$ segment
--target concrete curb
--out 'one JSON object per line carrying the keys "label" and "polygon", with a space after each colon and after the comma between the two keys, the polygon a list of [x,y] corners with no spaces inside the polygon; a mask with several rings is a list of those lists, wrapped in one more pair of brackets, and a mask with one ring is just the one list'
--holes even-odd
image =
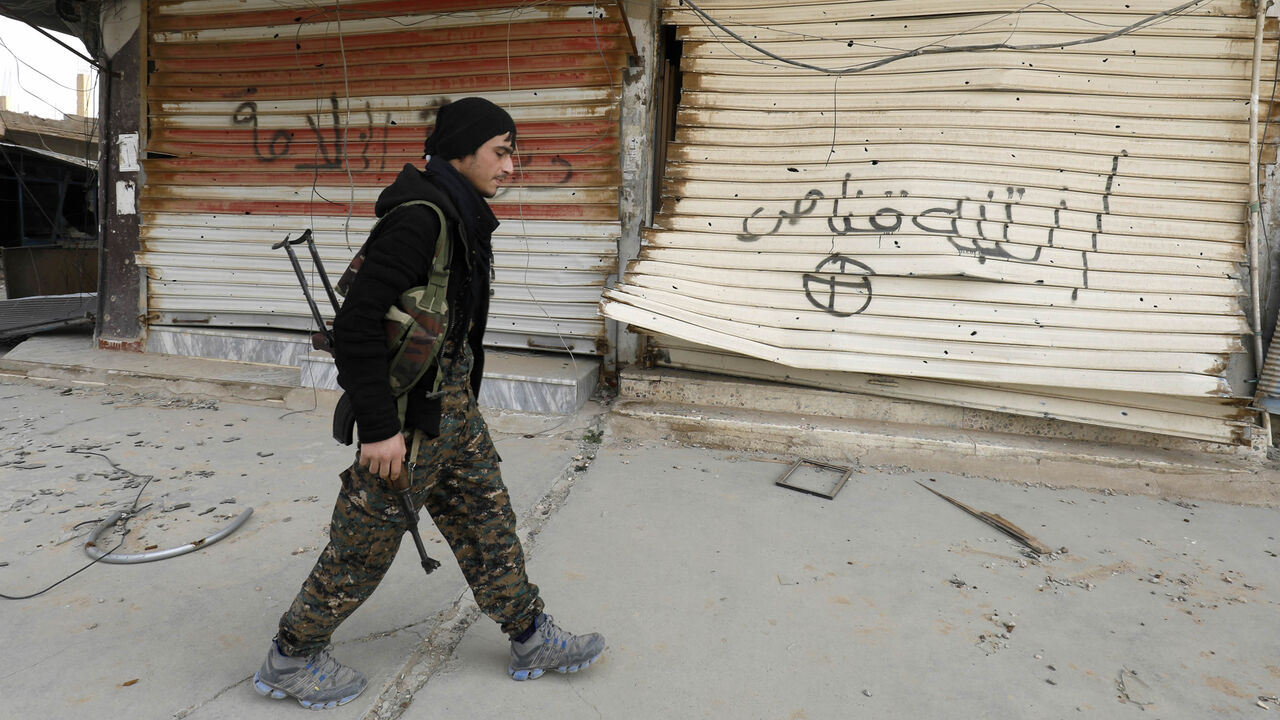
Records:
{"label": "concrete curb", "polygon": [[1251,505],[1280,506],[1280,475],[1272,463],[1262,463],[1248,456],[1214,455],[1105,445],[1069,440],[1037,438],[826,417],[801,417],[791,414],[703,407],[646,401],[617,402],[609,422],[618,436],[665,439],[676,442],[725,449],[778,454],[857,465],[904,465],[927,471],[958,473],[1013,482],[1166,497],[1170,496]]}

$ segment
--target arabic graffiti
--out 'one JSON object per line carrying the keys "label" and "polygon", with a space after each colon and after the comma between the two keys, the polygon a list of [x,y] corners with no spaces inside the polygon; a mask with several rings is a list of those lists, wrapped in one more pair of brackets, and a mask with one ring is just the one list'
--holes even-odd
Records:
{"label": "arabic graffiti", "polygon": [[[376,161],[379,170],[386,169],[389,129],[394,123],[389,112],[380,125],[376,124],[370,104],[366,100],[364,112],[365,125],[361,127],[344,127],[337,95],[331,95],[329,99],[328,127],[324,127],[320,112],[305,117],[316,143],[312,162],[295,162],[294,168],[300,170],[337,170],[346,169],[361,170],[370,169]],[[276,129],[268,140],[260,135],[258,106],[256,102],[247,101],[240,104],[232,114],[231,119],[234,125],[250,125],[252,130],[252,143],[255,156],[262,162],[273,162],[290,155],[296,133],[286,129]]]}
{"label": "arabic graffiti", "polygon": [[262,161],[271,162],[288,153],[292,140],[292,132],[282,129],[276,130],[267,146],[267,155],[263,154],[259,136],[259,131],[256,102],[246,101],[238,106],[232,115],[232,122],[237,125],[248,124],[252,125],[253,148],[255,155]]}
{"label": "arabic graffiti", "polygon": [[806,297],[813,306],[838,317],[847,317],[863,312],[871,302],[872,294],[869,276],[876,273],[867,265],[844,255],[834,254],[822,260],[813,273],[803,274],[802,281]]}
{"label": "arabic graffiti", "polygon": [[[396,124],[391,113],[386,113],[380,122],[376,120],[370,102],[364,101],[364,110],[345,113],[349,118],[362,116],[363,124],[345,123],[338,96],[330,94],[327,111],[305,115],[312,142],[304,144],[295,130],[281,128],[270,132],[260,126],[259,104],[253,100],[240,103],[232,113],[230,118],[233,125],[248,126],[251,132],[253,154],[257,161],[271,163],[285,158],[294,159],[293,168],[297,170],[385,170],[388,165],[390,128]],[[540,181],[567,186],[575,177],[574,164],[562,155],[555,155],[548,160],[553,168],[537,175]],[[434,123],[436,109],[427,108],[418,114],[427,124],[428,134]],[[557,177],[556,171],[564,173]]]}
{"label": "arabic graffiti", "polygon": [[[900,232],[908,223],[926,234],[947,237],[957,251],[975,256],[982,262],[991,257],[1032,262],[1038,259],[1038,251],[1026,256],[1017,256],[1005,249],[1002,244],[1010,242],[1009,228],[1018,224],[1013,213],[1025,194],[1025,188],[1008,187],[1004,189],[1005,199],[997,200],[995,190],[989,191],[985,200],[959,199],[949,206],[927,207],[913,211],[903,208],[908,204],[920,205],[907,191],[885,192],[883,198],[898,198],[900,207],[891,203],[863,215],[840,211],[842,201],[871,199],[875,197],[857,189],[851,196],[847,190],[851,175],[846,174],[840,195],[829,198],[819,189],[811,189],[789,209],[780,210],[767,228],[760,223],[765,207],[759,207],[743,221],[742,232],[735,237],[742,242],[753,242],[779,232],[785,223],[793,225],[816,211],[821,201],[830,199],[830,212],[825,212],[827,228],[836,236],[863,235],[885,235]],[[1061,210],[1067,208],[1064,201],[1054,212],[1054,226],[1047,229],[1045,244],[1053,247],[1053,232],[1061,223]]]}
{"label": "arabic graffiti", "polygon": [[551,163],[554,165],[561,166],[565,169],[565,174],[561,179],[557,180],[557,184],[566,184],[571,180],[574,174],[570,161],[558,155],[551,159]]}
{"label": "arabic graffiti", "polygon": [[[937,207],[924,198],[912,198],[906,190],[870,194],[850,187],[852,173],[846,173],[838,195],[829,196],[819,188],[811,188],[787,207],[770,216],[763,205],[742,220],[742,231],[735,236],[740,242],[751,243],[780,232],[785,225],[794,225],[811,216],[824,217],[833,239],[850,236],[883,236],[914,228],[913,234],[945,238],[954,251],[984,264],[991,260],[1020,263],[1039,263],[1047,248],[1059,248],[1053,252],[1078,252],[1079,283],[1073,290],[1073,300],[1080,289],[1089,287],[1088,252],[1097,250],[1098,235],[1103,232],[1103,215],[1110,215],[1110,198],[1122,155],[1114,155],[1103,191],[1101,212],[1093,213],[1090,250],[1069,250],[1056,243],[1055,234],[1063,229],[1063,212],[1069,209],[1065,199],[1051,210],[1023,205],[1027,189],[1013,186],[989,190],[983,199],[964,198]],[[873,297],[871,277],[877,273],[868,265],[834,249],[832,254],[822,260],[813,272],[802,275],[802,284],[807,300],[816,307],[839,318],[865,312]],[[861,207],[862,211],[842,211],[842,207]],[[1011,228],[1018,231],[1017,241],[1011,240]]]}

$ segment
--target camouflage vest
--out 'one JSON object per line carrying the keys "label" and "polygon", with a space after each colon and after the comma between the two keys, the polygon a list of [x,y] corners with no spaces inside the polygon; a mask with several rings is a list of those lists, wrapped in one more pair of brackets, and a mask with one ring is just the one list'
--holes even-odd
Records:
{"label": "camouflage vest", "polygon": [[415,205],[427,206],[436,212],[440,225],[427,285],[414,286],[402,293],[397,302],[389,308],[384,318],[389,359],[389,381],[392,392],[397,401],[398,414],[403,428],[409,391],[431,370],[435,371],[430,390],[433,394],[438,391],[444,375],[439,358],[449,327],[449,310],[447,296],[452,250],[446,218],[440,207],[426,200],[414,200],[396,206],[383,215],[370,232],[370,239],[362,246],[335,286],[336,291],[345,298],[365,258],[366,250],[382,220],[398,209]]}

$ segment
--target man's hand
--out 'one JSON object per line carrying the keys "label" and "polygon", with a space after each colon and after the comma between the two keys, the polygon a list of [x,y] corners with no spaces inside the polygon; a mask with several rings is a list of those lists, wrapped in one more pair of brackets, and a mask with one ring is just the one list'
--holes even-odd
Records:
{"label": "man's hand", "polygon": [[389,481],[393,489],[398,491],[408,488],[408,476],[402,471],[406,455],[406,447],[403,437],[400,433],[396,434],[384,440],[360,445],[360,464],[373,473]]}

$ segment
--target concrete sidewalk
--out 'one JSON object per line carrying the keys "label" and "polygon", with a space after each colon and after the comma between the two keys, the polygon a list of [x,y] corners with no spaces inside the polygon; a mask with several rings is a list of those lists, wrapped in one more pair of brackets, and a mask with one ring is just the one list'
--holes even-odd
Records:
{"label": "concrete sidewalk", "polygon": [[[183,376],[202,361],[111,352],[106,360],[140,364],[135,370],[105,367],[94,353],[47,364],[26,377],[34,362],[24,359],[24,374],[0,375],[0,591],[12,596],[34,593],[88,563],[83,547],[98,521],[138,500],[146,508],[131,521],[121,553],[173,548],[211,535],[249,507],[255,512],[243,527],[217,544],[164,561],[125,565],[99,563],[33,599],[8,601],[0,641],[9,662],[0,672],[0,717],[266,718],[303,710],[295,703],[268,701],[252,691],[248,679],[261,663],[276,624],[323,546],[340,470],[350,464],[353,451],[332,441],[325,396],[305,393],[317,409],[289,409],[277,396],[282,387],[262,382],[263,369],[207,360],[242,378]],[[358,700],[330,714],[334,718],[362,717],[384,702],[381,694],[433,634],[459,633],[468,616],[460,599],[468,589],[443,539],[429,522],[422,525],[428,550],[444,567],[426,578],[410,542],[377,592],[335,637],[336,653],[368,674],[372,687]],[[584,435],[599,422],[604,408],[592,403],[575,416],[543,416],[489,411],[490,428],[504,460],[504,474],[526,536],[543,525],[571,477]],[[112,548],[120,536],[108,532],[101,541]],[[207,396],[192,390],[221,389]]]}
{"label": "concrete sidewalk", "polygon": [[[370,675],[370,689],[353,703],[325,714],[333,718],[753,718],[1270,717],[1279,694],[1280,509],[1088,492],[913,469],[911,455],[856,468],[834,501],[775,486],[794,458],[682,447],[609,420],[606,406],[594,404],[571,418],[487,412],[527,543],[530,572],[558,621],[574,631],[601,630],[610,642],[603,661],[580,673],[517,683],[506,678],[507,643],[490,620],[479,617],[451,555],[427,522],[422,530],[443,568],[426,578],[409,543],[383,585],[335,636],[335,655]],[[116,380],[0,378],[0,593],[31,593],[85,565],[83,542],[94,521],[140,497],[152,506],[133,520],[125,551],[177,545],[207,535],[248,506],[255,514],[234,536],[186,556],[138,565],[98,564],[33,600],[9,601],[0,637],[9,661],[0,673],[0,717],[275,718],[303,714],[296,702],[262,699],[249,686],[276,623],[322,546],[338,470],[350,462],[351,451],[328,440],[328,417],[259,398],[236,401],[150,390],[126,373]],[[1040,557],[919,486],[916,481],[1007,519],[1061,552]]]}
{"label": "concrete sidewalk", "polygon": [[[641,443],[607,435],[590,468],[537,541],[529,571],[544,583],[551,607],[572,628],[600,628],[610,639],[605,662],[573,676],[550,675],[525,685],[503,681],[505,643],[483,621],[469,630],[444,668],[420,691],[404,717],[707,718],[1156,718],[1265,717],[1257,697],[1280,695],[1280,663],[1276,655],[1280,592],[1280,511],[1020,486],[891,466],[863,468],[832,501],[774,486],[787,465],[774,458]],[[915,480],[1002,515],[1064,552],[1038,559],[1026,555],[1021,546],[918,486]]]}

